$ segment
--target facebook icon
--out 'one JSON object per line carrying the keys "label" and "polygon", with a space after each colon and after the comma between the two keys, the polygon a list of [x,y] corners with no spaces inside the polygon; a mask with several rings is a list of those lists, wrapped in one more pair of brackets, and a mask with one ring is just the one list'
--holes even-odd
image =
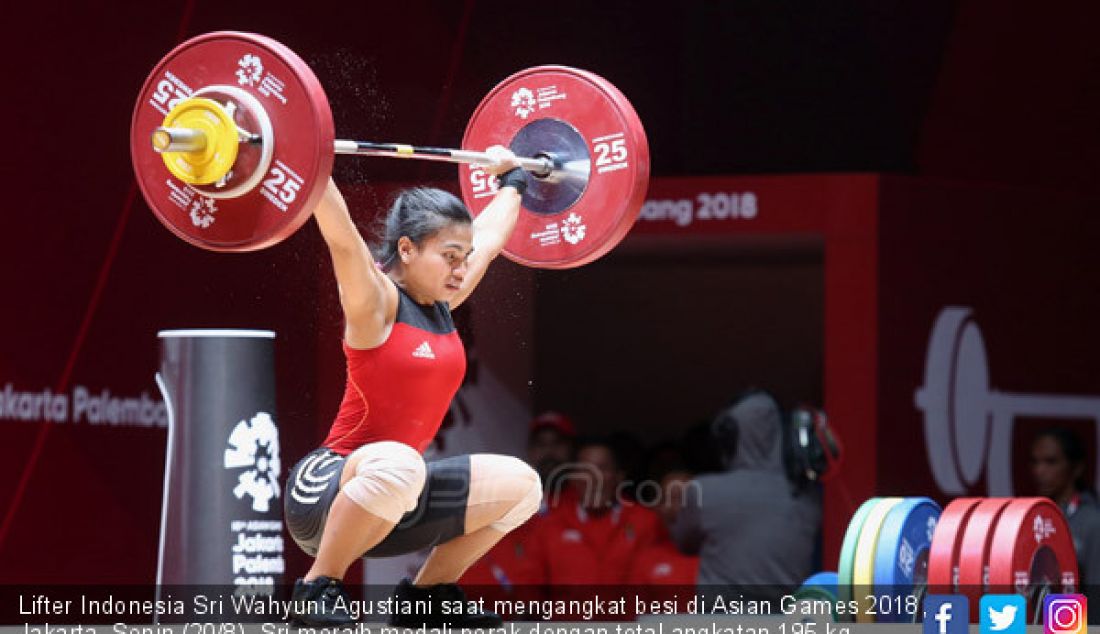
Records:
{"label": "facebook icon", "polygon": [[967,597],[962,595],[930,595],[925,598],[923,618],[923,634],[964,634],[968,633],[969,609]]}

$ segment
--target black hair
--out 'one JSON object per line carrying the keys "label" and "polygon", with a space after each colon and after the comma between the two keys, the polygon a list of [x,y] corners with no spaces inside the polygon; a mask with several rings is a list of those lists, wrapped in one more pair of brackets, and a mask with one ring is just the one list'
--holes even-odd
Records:
{"label": "black hair", "polygon": [[682,473],[687,474],[689,478],[694,478],[697,474],[684,462],[670,462],[651,471],[648,478],[655,482],[660,483],[666,477],[674,473]]}
{"label": "black hair", "polygon": [[471,214],[463,202],[449,192],[434,188],[419,187],[403,190],[398,194],[385,219],[382,234],[381,242],[377,249],[376,257],[386,269],[390,269],[397,259],[397,245],[401,237],[407,237],[417,246],[449,224],[458,222],[468,224],[472,222]]}
{"label": "black hair", "polygon": [[778,399],[770,392],[764,389],[753,386],[744,389],[737,393],[734,397],[714,418],[710,424],[711,436],[715,441],[724,469],[728,469],[736,454],[739,435],[738,423],[732,413],[735,408],[747,399],[757,396],[765,396],[778,404]]}
{"label": "black hair", "polygon": [[780,447],[784,472],[791,485],[792,495],[800,495],[815,482],[807,477],[805,465],[795,446],[794,432],[789,414],[780,406],[778,397],[772,392],[759,387],[751,386],[737,393],[727,406],[718,413],[710,425],[711,434],[720,452],[724,470],[730,470],[737,453],[740,431],[738,422],[732,411],[742,403],[750,398],[761,396],[768,398],[777,406],[779,416],[778,441]]}
{"label": "black hair", "polygon": [[1038,431],[1032,443],[1043,437],[1049,437],[1057,442],[1072,469],[1082,465],[1082,473],[1074,480],[1074,490],[1079,491],[1092,491],[1092,487],[1088,480],[1086,465],[1087,455],[1085,447],[1076,433],[1065,427],[1052,427]]}
{"label": "black hair", "polygon": [[623,455],[623,451],[621,445],[612,436],[598,435],[585,435],[578,438],[575,445],[574,454],[577,457],[583,449],[591,447],[602,447],[608,451],[615,463],[616,470],[626,472],[624,465],[627,460]]}
{"label": "black hair", "polygon": [[[712,430],[712,421],[708,418],[699,418],[684,433],[679,443],[686,463],[690,471],[697,474],[710,473],[718,473],[724,471],[721,446],[715,440]],[[736,437],[731,441],[736,450]]]}

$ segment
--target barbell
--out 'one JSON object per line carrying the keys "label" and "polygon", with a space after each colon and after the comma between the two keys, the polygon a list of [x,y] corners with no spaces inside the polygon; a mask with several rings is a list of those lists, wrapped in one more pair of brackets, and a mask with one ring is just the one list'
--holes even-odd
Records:
{"label": "barbell", "polygon": [[[406,158],[459,163],[461,196],[476,217],[496,194],[496,180],[481,168],[493,161],[483,151],[336,139],[331,108],[319,80],[305,62],[288,47],[263,35],[228,31],[200,35],[177,46],[156,65],[144,83],[133,112],[130,141],[132,161],[139,186],[154,215],[179,238],[204,249],[234,252],[258,250],[278,243],[302,226],[323,194],[336,154]],[[571,268],[591,262],[611,250],[627,234],[641,208],[648,184],[649,152],[644,128],[627,98],[607,80],[588,71],[562,66],[540,66],[517,72],[496,85],[478,105],[463,135],[462,148],[484,148],[497,144],[509,146],[527,173],[528,187],[522,199],[520,216],[504,255],[519,263],[542,268]]]}

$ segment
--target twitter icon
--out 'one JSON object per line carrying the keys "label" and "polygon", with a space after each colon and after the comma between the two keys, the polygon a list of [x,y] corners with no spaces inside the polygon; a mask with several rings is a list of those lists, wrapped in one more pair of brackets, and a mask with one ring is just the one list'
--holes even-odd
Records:
{"label": "twitter icon", "polygon": [[1025,634],[1027,617],[1026,600],[1023,596],[1013,594],[1009,595],[987,595],[982,597],[980,601],[980,634]]}

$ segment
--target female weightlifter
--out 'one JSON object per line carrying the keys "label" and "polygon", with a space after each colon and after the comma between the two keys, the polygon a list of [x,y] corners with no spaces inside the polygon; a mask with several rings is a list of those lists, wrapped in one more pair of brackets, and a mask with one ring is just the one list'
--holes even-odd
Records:
{"label": "female weightlifter", "polygon": [[460,200],[442,190],[419,188],[401,192],[389,213],[377,263],[353,222],[341,194],[331,181],[314,214],[332,259],[345,321],[343,348],[347,363],[347,384],[343,401],[325,442],[293,467],[286,486],[285,515],[290,533],[302,549],[315,558],[309,572],[294,585],[292,617],[307,626],[329,626],[350,623],[353,615],[342,608],[337,598],[345,595],[341,580],[351,563],[359,557],[386,557],[435,546],[414,580],[403,579],[394,592],[400,603],[428,599],[432,614],[389,614],[390,625],[408,627],[493,627],[502,622],[495,613],[439,614],[440,602],[465,599],[455,580],[508,532],[525,522],[539,508],[542,487],[536,472],[517,458],[484,454],[454,457],[425,464],[421,454],[436,433],[465,372],[465,355],[450,314],[469,296],[510,237],[517,219],[527,177],[509,150],[496,145],[487,151],[496,164],[485,168],[501,182],[495,198],[475,220]]}

